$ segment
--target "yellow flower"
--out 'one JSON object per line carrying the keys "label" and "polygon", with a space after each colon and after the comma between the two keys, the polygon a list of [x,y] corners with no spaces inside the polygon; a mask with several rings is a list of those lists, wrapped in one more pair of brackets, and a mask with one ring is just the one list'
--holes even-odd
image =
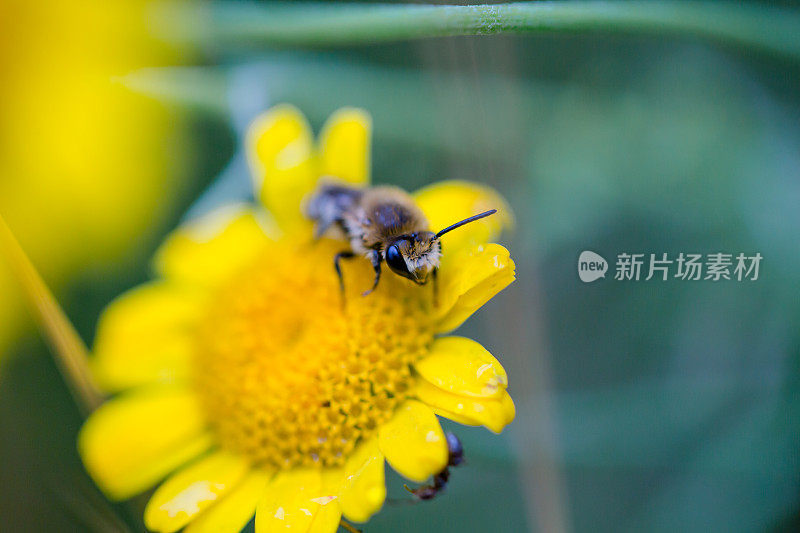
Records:
{"label": "yellow flower", "polygon": [[370,119],[362,110],[341,109],[328,119],[316,147],[305,118],[292,106],[277,106],[258,119],[249,131],[248,146],[257,192],[266,210],[253,206],[228,207],[176,231],[161,248],[155,262],[160,279],[132,290],[110,305],[99,322],[93,364],[98,379],[107,390],[121,393],[93,413],[79,435],[79,449],[89,473],[111,498],[125,499],[162,482],[145,508],[145,525],[155,531],[239,531],[255,514],[258,533],[291,527],[293,531],[334,532],[342,516],[361,523],[380,509],[385,498],[384,460],[409,480],[421,482],[446,467],[449,449],[436,415],[499,432],[515,417],[504,368],[488,351],[471,339],[440,335],[454,329],[514,279],[514,265],[506,248],[489,242],[511,217],[505,202],[489,188],[462,182],[443,182],[424,189],[413,195],[436,229],[483,210],[498,207],[504,212],[444,236],[438,302],[434,307],[431,285],[421,287],[388,272],[376,291],[364,298],[360,294],[372,281],[370,262],[358,258],[342,265],[347,289],[344,308],[332,260],[347,244],[328,238],[313,243],[310,224],[301,215],[300,203],[321,175],[333,175],[356,184],[369,184]]}
{"label": "yellow flower", "polygon": [[[185,127],[180,116],[160,103],[133,93],[111,79],[141,67],[180,62],[177,52],[153,37],[145,23],[149,0],[101,2],[94,0],[0,0],[0,169],[0,212],[51,287],[58,291],[82,272],[110,267],[130,258],[131,242],[143,242],[153,235],[146,232],[164,223],[184,188],[185,179],[176,173],[171,162],[184,158],[189,147],[179,143]],[[0,257],[0,361],[28,320],[22,296],[4,258]]]}

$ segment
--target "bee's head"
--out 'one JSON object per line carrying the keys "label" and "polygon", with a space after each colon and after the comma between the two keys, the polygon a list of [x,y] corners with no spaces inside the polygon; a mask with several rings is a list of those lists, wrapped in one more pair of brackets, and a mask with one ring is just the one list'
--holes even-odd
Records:
{"label": "bee's head", "polygon": [[384,258],[387,264],[392,271],[421,285],[425,283],[432,272],[439,267],[441,252],[440,237],[445,234],[466,224],[494,214],[497,209],[492,209],[460,221],[436,233],[428,231],[422,231],[399,236],[390,243],[384,251]]}
{"label": "bee's head", "polygon": [[440,245],[439,240],[433,232],[423,231],[401,236],[396,239],[385,249],[384,257],[389,268],[395,273],[411,280],[420,285],[426,283],[429,276],[439,265],[440,251]]}

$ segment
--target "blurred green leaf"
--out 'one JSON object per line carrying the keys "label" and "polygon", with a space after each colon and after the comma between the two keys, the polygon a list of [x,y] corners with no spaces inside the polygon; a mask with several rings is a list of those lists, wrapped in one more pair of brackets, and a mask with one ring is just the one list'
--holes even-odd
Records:
{"label": "blurred green leaf", "polygon": [[800,58],[800,13],[761,5],[726,2],[626,1],[550,1],[464,6],[391,5],[283,3],[269,4],[213,2],[208,4],[168,3],[158,5],[154,25],[164,38],[189,43],[202,48],[223,49],[235,46],[338,46],[443,36],[509,33],[584,32],[672,34],[695,36]]}

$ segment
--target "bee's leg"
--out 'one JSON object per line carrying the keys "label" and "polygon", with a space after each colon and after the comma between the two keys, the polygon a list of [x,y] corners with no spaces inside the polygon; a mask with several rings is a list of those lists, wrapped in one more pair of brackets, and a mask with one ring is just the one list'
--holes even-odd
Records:
{"label": "bee's leg", "polygon": [[375,275],[373,286],[369,290],[362,293],[362,296],[367,296],[377,288],[380,279],[381,273],[381,257],[380,252],[376,250],[372,250],[369,254],[369,258],[372,263]]}
{"label": "bee's leg", "polygon": [[345,287],[340,265],[340,259],[349,259],[354,257],[356,255],[350,250],[337,253],[334,258],[334,264],[335,270],[338,276],[340,287],[341,293],[344,294]]}
{"label": "bee's leg", "polygon": [[437,280],[438,280],[437,274],[438,272],[438,268],[434,268],[432,272],[433,299],[433,304],[434,308],[438,307],[438,284]]}

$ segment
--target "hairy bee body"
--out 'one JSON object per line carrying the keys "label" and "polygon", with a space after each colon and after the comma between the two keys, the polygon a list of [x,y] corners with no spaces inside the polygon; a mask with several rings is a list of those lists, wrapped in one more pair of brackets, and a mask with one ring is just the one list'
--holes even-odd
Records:
{"label": "hairy bee body", "polygon": [[305,215],[315,222],[314,235],[315,239],[320,238],[332,228],[341,230],[343,236],[347,236],[347,229],[345,225],[345,215],[355,210],[363,196],[364,190],[331,183],[323,182],[308,199],[305,208]]}
{"label": "hairy bee body", "polygon": [[422,212],[407,193],[399,188],[382,186],[364,190],[357,206],[353,209],[344,213],[345,227],[351,239],[351,244],[355,244],[354,251],[364,253],[372,249],[378,249],[401,236],[417,232],[428,231],[428,221]]}
{"label": "hairy bee body", "polygon": [[325,180],[309,198],[305,208],[306,216],[315,222],[315,239],[334,229],[350,242],[350,249],[337,254],[334,259],[334,265],[343,288],[342,275],[338,260],[359,255],[366,256],[372,263],[375,273],[374,285],[367,294],[377,286],[381,272],[381,263],[385,261],[394,273],[420,284],[425,284],[430,277],[434,278],[439,265],[441,254],[440,235],[473,220],[492,214],[494,210],[464,220],[436,234],[430,231],[428,220],[409,194],[397,187],[385,186],[359,188]]}

